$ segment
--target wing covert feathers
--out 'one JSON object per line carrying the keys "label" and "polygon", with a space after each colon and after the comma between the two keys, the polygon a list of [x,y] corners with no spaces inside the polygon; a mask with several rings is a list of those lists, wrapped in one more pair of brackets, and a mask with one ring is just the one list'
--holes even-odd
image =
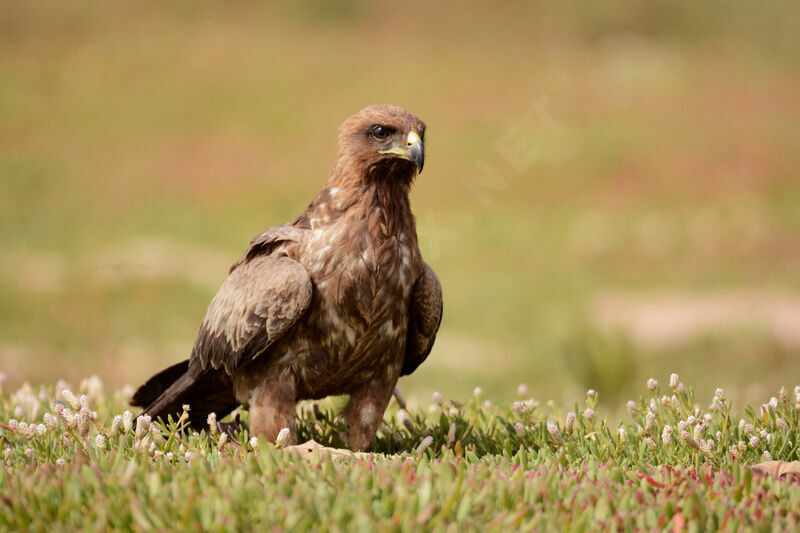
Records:
{"label": "wing covert feathers", "polygon": [[230,375],[240,364],[245,364],[262,353],[294,324],[305,312],[311,300],[312,286],[309,275],[301,264],[286,256],[259,255],[239,264],[230,274],[209,306],[192,352],[192,361],[196,359],[200,369],[223,369]]}
{"label": "wing covert feathers", "polygon": [[426,359],[432,349],[441,321],[443,308],[442,291],[440,281],[430,266],[425,264],[422,272],[413,289],[409,310],[408,335],[406,345],[406,350],[401,375],[410,375]]}

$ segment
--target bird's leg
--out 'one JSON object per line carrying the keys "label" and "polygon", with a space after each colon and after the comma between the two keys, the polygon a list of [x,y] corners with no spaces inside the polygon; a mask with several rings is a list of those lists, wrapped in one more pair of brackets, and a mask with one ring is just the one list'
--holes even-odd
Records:
{"label": "bird's leg", "polygon": [[371,444],[381,422],[386,408],[392,396],[397,378],[391,379],[387,378],[374,379],[366,384],[359,390],[351,395],[345,411],[345,417],[349,430],[349,447],[353,452],[366,450]]}
{"label": "bird's leg", "polygon": [[283,373],[274,376],[270,375],[258,386],[251,393],[249,413],[251,434],[264,437],[270,442],[275,443],[281,429],[288,428],[290,433],[289,444],[296,444],[295,420],[296,386],[294,376],[288,373]]}

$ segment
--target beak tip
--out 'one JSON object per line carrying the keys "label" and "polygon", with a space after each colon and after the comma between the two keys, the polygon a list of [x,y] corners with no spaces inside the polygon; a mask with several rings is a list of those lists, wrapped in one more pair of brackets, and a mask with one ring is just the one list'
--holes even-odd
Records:
{"label": "beak tip", "polygon": [[407,153],[409,160],[413,162],[417,167],[418,174],[422,172],[424,165],[424,149],[421,142],[416,142],[408,149]]}

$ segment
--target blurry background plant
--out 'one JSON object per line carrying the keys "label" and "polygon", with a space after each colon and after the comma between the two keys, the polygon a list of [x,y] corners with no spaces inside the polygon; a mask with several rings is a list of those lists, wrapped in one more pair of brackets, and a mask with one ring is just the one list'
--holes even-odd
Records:
{"label": "blurry background plant", "polygon": [[0,5],[0,366],[14,385],[101,374],[110,386],[139,382],[157,368],[187,355],[208,301],[251,236],[298,214],[324,182],[334,155],[335,129],[342,119],[367,103],[392,102],[409,108],[428,122],[429,161],[412,194],[423,251],[444,282],[447,315],[430,361],[401,383],[411,402],[424,402],[434,388],[447,397],[466,397],[477,382],[492,400],[512,399],[517,383],[525,381],[536,398],[569,399],[591,386],[607,401],[623,398],[646,376],[676,371],[702,391],[723,385],[735,401],[752,403],[800,373],[800,179],[800,73],[800,8],[788,3],[629,1],[586,3],[506,2],[501,6],[470,2],[455,9],[433,4],[403,8],[363,2],[313,3],[282,8],[257,4],[221,6],[203,2],[98,4],[7,0]]}

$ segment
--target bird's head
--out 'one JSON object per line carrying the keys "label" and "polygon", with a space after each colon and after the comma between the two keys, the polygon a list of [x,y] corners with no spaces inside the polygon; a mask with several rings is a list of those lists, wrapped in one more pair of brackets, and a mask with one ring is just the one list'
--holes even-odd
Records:
{"label": "bird's head", "polygon": [[399,106],[383,104],[367,106],[343,122],[339,129],[338,154],[339,162],[344,163],[348,170],[365,179],[403,179],[409,182],[424,168],[424,138],[426,125],[418,118]]}

